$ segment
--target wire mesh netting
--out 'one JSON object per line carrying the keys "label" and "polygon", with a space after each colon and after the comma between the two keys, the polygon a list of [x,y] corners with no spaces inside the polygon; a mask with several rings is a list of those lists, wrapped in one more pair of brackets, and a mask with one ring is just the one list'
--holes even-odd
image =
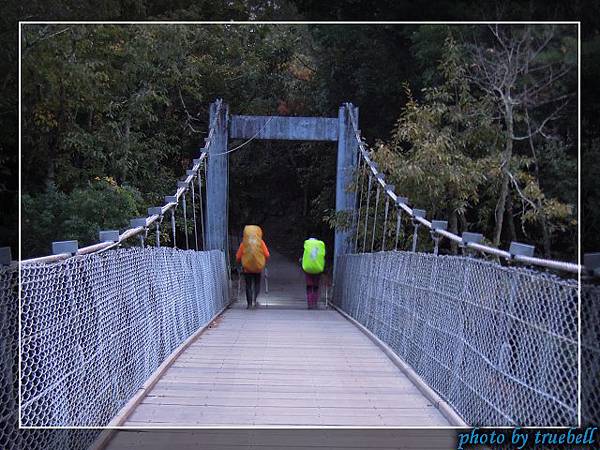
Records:
{"label": "wire mesh netting", "polygon": [[[173,350],[195,331],[214,317],[229,301],[228,284],[223,253],[219,251],[202,252],[180,251],[167,248],[121,249],[120,250],[70,259],[59,263],[44,265],[27,265],[22,267],[21,362],[21,417],[23,426],[105,426]],[[14,331],[14,311],[9,328]],[[14,367],[10,373],[16,379]]]}
{"label": "wire mesh netting", "polygon": [[600,423],[600,286],[582,283],[581,298],[581,399],[582,427]]}
{"label": "wire mesh netting", "polygon": [[38,450],[83,450],[88,448],[100,433],[96,430],[18,430],[18,300],[17,284],[18,280],[18,271],[16,266],[8,267],[0,267],[0,448],[10,450],[17,449]]}
{"label": "wire mesh netting", "polygon": [[494,263],[473,258],[402,252],[381,252],[371,254],[345,255],[338,259],[336,268],[334,302],[385,342],[458,412],[471,426],[527,425],[534,426],[578,425],[578,312],[577,283],[527,269],[504,267]]}

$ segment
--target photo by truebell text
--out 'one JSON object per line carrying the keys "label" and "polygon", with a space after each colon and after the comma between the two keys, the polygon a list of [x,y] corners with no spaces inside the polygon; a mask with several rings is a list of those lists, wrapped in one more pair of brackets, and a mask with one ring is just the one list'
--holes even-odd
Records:
{"label": "photo by truebell text", "polygon": [[513,429],[503,430],[484,429],[474,428],[466,432],[457,433],[457,450],[482,446],[509,445],[518,450],[537,447],[546,449],[550,446],[559,445],[562,449],[565,444],[570,445],[587,446],[591,446],[596,443],[597,427],[590,427],[583,429],[573,428],[561,430],[553,430],[525,429],[518,427]]}

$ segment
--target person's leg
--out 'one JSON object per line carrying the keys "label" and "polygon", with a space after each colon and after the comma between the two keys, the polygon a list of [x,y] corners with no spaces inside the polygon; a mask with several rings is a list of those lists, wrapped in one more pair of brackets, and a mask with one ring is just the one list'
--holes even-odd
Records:
{"label": "person's leg", "polygon": [[253,294],[253,279],[252,274],[248,273],[244,273],[245,284],[246,294],[247,304],[247,308],[250,308],[252,304]]}
{"label": "person's leg", "polygon": [[311,275],[307,273],[305,277],[306,281],[306,306],[309,310],[310,309],[312,305],[312,275]]}
{"label": "person's leg", "polygon": [[257,304],[257,298],[260,291],[261,279],[261,273],[257,273],[256,275],[255,273],[255,282],[254,301],[254,305],[256,308]]}
{"label": "person's leg", "polygon": [[317,303],[317,287],[314,285],[312,285],[311,288],[311,299],[310,303],[311,305],[311,309],[316,309]]}
{"label": "person's leg", "polygon": [[314,307],[316,308],[318,307],[319,297],[320,297],[319,293],[320,281],[320,274],[318,274],[314,276],[313,288],[314,290],[314,298],[313,296]]}

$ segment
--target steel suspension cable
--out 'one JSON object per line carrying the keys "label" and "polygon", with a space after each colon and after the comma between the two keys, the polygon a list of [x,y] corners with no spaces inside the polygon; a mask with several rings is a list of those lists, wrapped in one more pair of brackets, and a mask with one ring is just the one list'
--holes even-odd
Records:
{"label": "steel suspension cable", "polygon": [[365,220],[365,224],[363,232],[363,245],[362,252],[365,253],[367,235],[368,225],[369,208],[372,183],[372,177],[369,173],[368,186],[367,200],[366,207]]}
{"label": "steel suspension cable", "polygon": [[[207,199],[207,203],[208,201],[208,181],[207,170],[208,160],[205,160],[204,169],[205,190],[205,195]],[[206,251],[206,246],[211,244],[207,242],[207,236],[210,235],[210,229],[205,230],[204,238],[204,240],[205,238],[203,250],[204,248]],[[208,213],[210,211],[207,211],[207,215]]]}
{"label": "steel suspension cable", "polygon": [[374,218],[373,229],[371,247],[371,252],[375,251],[374,250],[375,237],[376,227],[378,209],[378,205],[379,201],[381,186],[380,188],[379,182],[377,186],[376,200],[374,214]]}
{"label": "steel suspension cable", "polygon": [[[202,171],[199,167],[197,180],[198,184],[198,189],[200,214],[201,228],[202,248],[204,249],[206,248],[204,228],[204,218],[203,205],[202,182]],[[205,165],[206,167],[206,162]]]}
{"label": "steel suspension cable", "polygon": [[176,228],[175,213],[175,209],[177,208],[172,208],[171,211],[171,224],[173,240],[173,248],[177,248],[176,239]]}
{"label": "steel suspension cable", "polygon": [[189,250],[189,241],[188,237],[187,220],[186,194],[187,190],[183,192],[182,199],[183,210],[184,224],[184,232],[185,238],[186,250]]}
{"label": "steel suspension cable", "polygon": [[195,243],[195,248],[197,252],[199,249],[198,243],[197,224],[196,212],[195,201],[195,188],[193,180],[190,184],[191,186],[192,209],[193,213],[194,231]]}
{"label": "steel suspension cable", "polygon": [[385,247],[387,228],[388,215],[389,207],[389,196],[386,195],[386,200],[385,209],[384,220],[383,231],[382,244],[381,251],[385,251]]}
{"label": "steel suspension cable", "polygon": [[399,238],[399,237],[401,230],[402,209],[398,205],[397,210],[397,220],[396,227],[395,248],[396,252],[398,250]]}
{"label": "steel suspension cable", "polygon": [[356,232],[354,248],[354,252],[358,252],[358,245],[360,224],[362,203],[362,194],[364,182],[363,167],[364,162],[359,150],[358,155],[358,159],[357,168],[358,172],[357,179],[357,190],[359,190],[358,201],[359,206],[356,215]]}
{"label": "steel suspension cable", "polygon": [[160,228],[162,221],[162,214],[160,219],[156,221],[156,247],[159,248],[160,248],[161,245],[160,240]]}

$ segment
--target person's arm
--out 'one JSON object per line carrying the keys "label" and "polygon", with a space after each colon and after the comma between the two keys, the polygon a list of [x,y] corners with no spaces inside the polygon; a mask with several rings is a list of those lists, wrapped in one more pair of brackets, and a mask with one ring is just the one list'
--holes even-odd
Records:
{"label": "person's arm", "polygon": [[243,242],[241,242],[239,247],[236,253],[236,260],[239,264],[240,263],[242,258],[243,252]]}
{"label": "person's arm", "polygon": [[263,239],[262,244],[262,250],[266,259],[268,260],[270,257],[270,253]]}

